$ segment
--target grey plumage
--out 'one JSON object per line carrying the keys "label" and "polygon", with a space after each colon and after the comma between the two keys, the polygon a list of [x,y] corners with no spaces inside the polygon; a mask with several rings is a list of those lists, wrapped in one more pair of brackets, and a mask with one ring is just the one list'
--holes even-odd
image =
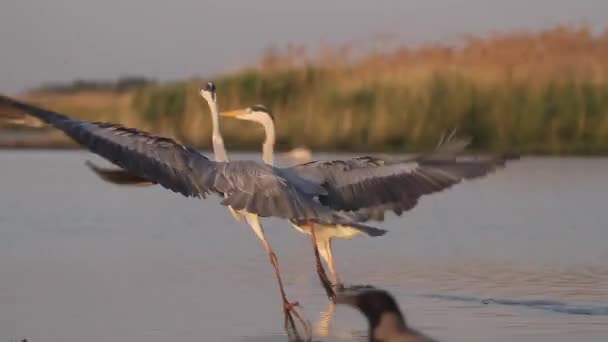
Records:
{"label": "grey plumage", "polygon": [[237,210],[243,210],[263,217],[272,216],[301,221],[307,221],[325,224],[350,224],[362,226],[353,222],[362,218],[358,215],[338,212],[327,207],[316,201],[315,197],[328,195],[325,189],[318,184],[291,174],[287,178],[284,171],[267,165],[252,161],[217,162],[211,161],[193,148],[179,143],[171,139],[154,135],[147,132],[110,123],[92,122],[83,121],[14,100],[0,95],[0,108],[15,108],[34,116],[50,124],[64,132],[78,143],[120,167],[130,174],[155,182],[168,189],[188,197],[197,197],[204,198],[210,193],[216,193],[224,198],[221,203]]}
{"label": "grey plumage", "polygon": [[85,164],[90,169],[102,179],[110,183],[120,185],[124,185],[147,186],[156,184],[156,182],[153,182],[139,176],[130,174],[121,169],[117,168],[106,168],[100,167],[96,165],[90,161],[86,161]]}
{"label": "grey plumage", "polygon": [[463,180],[481,177],[505,165],[505,157],[474,158],[457,156],[466,147],[467,141],[455,140],[443,144],[431,153],[404,160],[372,157],[360,157],[348,160],[315,161],[291,167],[288,171],[323,186],[328,193],[320,197],[321,203],[337,210],[358,212],[371,219],[383,220],[385,211],[391,211],[398,215],[416,206],[420,197],[447,189]]}

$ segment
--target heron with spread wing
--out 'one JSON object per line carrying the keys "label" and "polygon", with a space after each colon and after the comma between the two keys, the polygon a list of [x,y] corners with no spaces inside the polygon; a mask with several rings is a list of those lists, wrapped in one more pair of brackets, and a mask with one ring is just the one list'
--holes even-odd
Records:
{"label": "heron with spread wing", "polygon": [[[504,165],[506,158],[499,156],[480,158],[462,157],[461,153],[468,144],[467,139],[448,139],[440,142],[435,150],[417,157],[405,159],[391,159],[372,157],[362,157],[346,160],[316,161],[281,169],[286,172],[306,179],[324,188],[327,194],[319,198],[322,203],[337,210],[360,213],[362,218],[382,221],[386,211],[391,211],[398,215],[415,207],[422,196],[444,190],[463,180],[481,177]],[[292,219],[291,224],[301,232],[311,235],[317,260],[317,271],[326,292],[331,299],[335,299],[335,288],[343,285],[336,269],[332,249],[333,238],[351,239],[359,235],[378,236],[383,235],[386,231],[366,226],[338,225],[324,225],[317,222],[298,222]],[[256,122],[264,127],[265,139],[263,143],[263,159],[266,164],[273,165],[275,140],[276,136],[273,114],[263,105],[257,105],[247,108],[219,113],[221,116]],[[108,171],[108,175],[99,175],[114,183],[129,184],[129,179],[134,177],[126,172],[120,182],[109,179],[122,171],[116,170]],[[215,99],[205,90],[216,88],[210,83],[203,86],[201,93],[210,105],[212,116],[216,107],[210,99]],[[214,118],[214,151],[223,150],[223,142],[217,149],[216,142],[222,140],[219,131],[219,120]],[[328,281],[318,255],[319,253],[331,271],[332,281]],[[131,184],[145,181],[134,178]]]}
{"label": "heron with spread wing", "polygon": [[[500,156],[492,156],[481,158],[463,157],[461,154],[470,141],[464,139],[452,139],[451,136],[441,141],[434,151],[416,157],[404,159],[390,159],[365,156],[347,160],[315,161],[294,166],[285,170],[322,186],[328,194],[320,197],[321,203],[337,210],[361,213],[366,218],[383,221],[385,212],[391,211],[398,215],[415,207],[422,196],[444,190],[464,180],[482,177],[504,165],[507,158]],[[303,225],[293,224],[301,232],[316,235],[316,243],[322,257],[329,268],[332,276],[333,287],[343,287],[340,278],[336,270],[332,250],[332,238],[351,239],[360,234],[379,235],[372,231],[347,227],[308,222]],[[222,116],[255,122],[263,126],[265,134],[262,150],[264,163],[273,164],[274,147],[276,135],[275,130],[274,117],[270,111],[261,104],[243,109],[221,112]],[[330,290],[327,294],[335,300],[335,292]],[[320,275],[323,283],[322,269]]]}

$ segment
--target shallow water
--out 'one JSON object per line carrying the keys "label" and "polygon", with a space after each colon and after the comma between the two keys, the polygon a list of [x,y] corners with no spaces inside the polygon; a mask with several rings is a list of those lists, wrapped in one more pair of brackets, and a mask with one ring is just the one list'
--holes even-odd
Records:
{"label": "shallow water", "polygon": [[[203,201],[183,198],[158,187],[127,189],[109,185],[97,179],[82,163],[87,159],[100,160],[84,151],[1,151],[0,160],[0,341],[62,342],[153,341],[285,341],[278,293],[272,271],[262,247],[247,226],[237,223],[215,198]],[[386,236],[335,242],[338,268],[347,283],[373,284],[390,290],[398,299],[412,325],[437,338],[448,341],[608,341],[608,159],[560,158],[525,158],[483,180],[462,184],[446,192],[424,198],[415,209],[401,218],[390,217],[381,227],[391,230]],[[315,273],[308,237],[295,232],[284,221],[265,220],[266,232],[279,257],[289,297],[300,302],[307,317],[315,324],[329,305]],[[324,341],[366,338],[365,320],[353,309],[338,307],[327,337],[316,337]]]}

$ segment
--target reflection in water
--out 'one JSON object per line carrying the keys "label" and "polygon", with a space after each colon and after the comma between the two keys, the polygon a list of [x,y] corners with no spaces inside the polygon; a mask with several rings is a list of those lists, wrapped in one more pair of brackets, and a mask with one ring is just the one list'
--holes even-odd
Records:
{"label": "reflection in water", "polygon": [[[101,183],[81,164],[92,156],[85,152],[0,152],[0,157],[0,341],[17,341],[25,336],[30,341],[58,342],[75,341],[186,342],[246,340],[285,341],[280,303],[267,258],[248,230],[210,201],[192,201],[153,187],[127,191]],[[422,199],[417,209],[398,219],[389,218],[381,227],[390,231],[384,237],[335,243],[336,252],[341,255],[338,266],[345,279],[356,283],[373,284],[392,292],[413,326],[441,340],[456,342],[519,341],[543,342],[608,341],[608,318],[604,311],[608,305],[608,236],[607,183],[608,159],[573,159],[533,158],[523,160],[483,181],[466,184],[445,193]],[[268,220],[265,225],[281,263],[286,288],[302,305],[303,314],[314,321],[319,341],[342,341],[366,334],[366,322],[359,312],[330,305],[310,263],[310,243],[279,220]]]}
{"label": "reflection in water", "polygon": [[316,328],[315,332],[318,336],[323,337],[327,337],[330,335],[331,325],[332,319],[335,312],[335,304],[331,301],[327,310],[321,313],[320,318],[317,324],[316,323]]}

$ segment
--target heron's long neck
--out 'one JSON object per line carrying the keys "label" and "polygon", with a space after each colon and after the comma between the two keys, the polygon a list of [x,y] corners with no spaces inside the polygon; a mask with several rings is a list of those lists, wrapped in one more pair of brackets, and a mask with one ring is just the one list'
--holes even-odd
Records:
{"label": "heron's long neck", "polygon": [[209,101],[208,103],[210,108],[212,121],[212,139],[213,149],[216,161],[221,162],[228,161],[227,153],[225,149],[223,140],[220,129],[219,111],[219,107],[216,101]]}
{"label": "heron's long neck", "polygon": [[265,132],[265,140],[263,144],[263,161],[269,165],[273,165],[274,146],[276,138],[275,133],[275,129],[273,121],[269,120],[262,122]]}

